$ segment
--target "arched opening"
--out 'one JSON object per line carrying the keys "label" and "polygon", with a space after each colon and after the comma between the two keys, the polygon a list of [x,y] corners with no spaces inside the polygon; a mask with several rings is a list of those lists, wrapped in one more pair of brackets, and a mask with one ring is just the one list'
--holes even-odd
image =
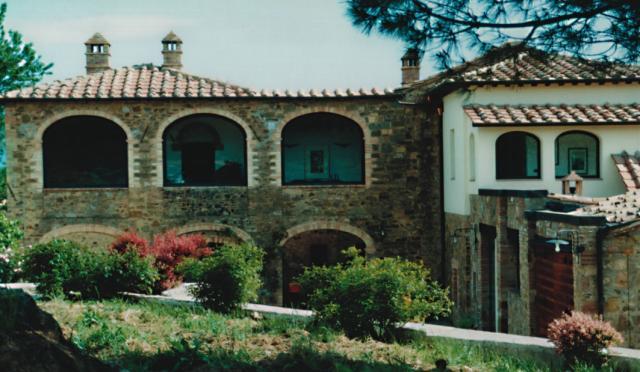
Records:
{"label": "arched opening", "polygon": [[122,128],[115,123],[107,119],[93,116],[74,116],[60,120],[47,128],[43,135],[43,175],[45,188],[81,188],[104,187],[128,187],[127,135]]}
{"label": "arched opening", "polygon": [[595,178],[599,177],[599,142],[596,136],[590,133],[582,131],[570,131],[562,134],[557,137],[555,143],[555,174],[557,178],[563,177],[574,171],[583,178]]}
{"label": "arched opening", "polygon": [[345,249],[351,247],[355,247],[364,253],[367,244],[359,237],[350,233],[342,231],[329,229],[319,229],[302,232],[293,236],[287,240],[283,246],[283,306],[300,306],[299,287],[295,281],[296,277],[304,272],[304,268],[315,266],[330,266],[341,262],[344,258],[340,253]]}
{"label": "arched opening", "polygon": [[314,113],[301,116],[286,124],[282,133],[282,181],[283,185],[364,184],[364,138],[362,130],[358,125],[350,119],[336,114],[328,113]]}
{"label": "arched opening", "polygon": [[233,121],[220,116],[200,114],[183,118],[170,125],[163,133],[163,146],[164,186],[243,186],[247,184],[246,149],[246,135],[241,127]]}
{"label": "arched opening", "polygon": [[535,179],[540,178],[540,143],[538,138],[531,134],[524,132],[511,132],[501,135],[496,142],[496,179]]}

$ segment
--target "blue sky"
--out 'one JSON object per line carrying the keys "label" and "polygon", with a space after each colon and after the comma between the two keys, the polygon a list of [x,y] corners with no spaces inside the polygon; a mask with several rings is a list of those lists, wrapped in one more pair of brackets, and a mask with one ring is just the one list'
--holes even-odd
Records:
{"label": "blue sky", "polygon": [[[53,75],[45,80],[62,79],[83,74],[85,61],[83,42],[95,32],[101,32],[112,44],[111,67],[117,67],[142,63],[161,64],[160,40],[171,29],[183,39],[183,70],[198,75],[219,79],[254,88],[277,88],[281,89],[326,88],[396,87],[400,84],[400,59],[404,49],[403,42],[373,34],[368,37],[352,26],[346,14],[346,6],[342,0],[70,0],[2,0],[8,3],[6,26],[21,32],[27,41],[32,42],[45,61],[54,63]],[[422,77],[434,70],[429,69],[430,61],[426,60],[422,64]]]}

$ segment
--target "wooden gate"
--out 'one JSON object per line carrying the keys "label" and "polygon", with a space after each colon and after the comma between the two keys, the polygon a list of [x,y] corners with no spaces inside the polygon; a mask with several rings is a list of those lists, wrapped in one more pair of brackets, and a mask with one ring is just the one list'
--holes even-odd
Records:
{"label": "wooden gate", "polygon": [[571,253],[555,252],[554,246],[541,240],[541,241],[534,243],[534,253],[535,257],[534,268],[534,288],[536,292],[534,304],[534,310],[532,315],[535,319],[535,326],[534,333],[538,336],[546,337],[548,324],[554,319],[560,316],[565,312],[568,312],[574,309],[573,296],[573,262]]}

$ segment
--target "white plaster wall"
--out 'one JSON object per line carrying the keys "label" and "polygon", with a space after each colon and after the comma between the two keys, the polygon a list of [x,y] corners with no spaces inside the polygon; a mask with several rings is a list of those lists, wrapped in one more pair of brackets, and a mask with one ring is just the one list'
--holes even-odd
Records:
{"label": "white plaster wall", "polygon": [[[558,135],[571,130],[582,130],[594,134],[600,140],[600,179],[584,179],[584,196],[607,196],[623,193],[625,189],[610,155],[624,151],[633,153],[640,150],[640,125],[626,126],[617,125],[595,126],[572,125],[545,127],[473,127],[470,120],[463,111],[463,106],[473,104],[520,105],[543,104],[603,104],[636,103],[640,102],[640,84],[602,85],[595,85],[542,86],[530,87],[490,87],[454,92],[444,97],[443,130],[445,137],[443,142],[444,168],[445,213],[469,214],[469,194],[476,194],[479,188],[530,190],[537,189],[545,189],[551,192],[561,192],[561,182],[555,178],[555,140]],[[541,180],[495,180],[495,141],[501,134],[516,130],[532,133],[540,139],[541,161]],[[476,163],[475,181],[471,180],[469,145],[469,136],[473,133],[475,137]],[[451,129],[455,129],[455,154],[451,150],[451,139],[447,137],[451,134]],[[454,180],[450,168],[452,157],[456,164]]]}

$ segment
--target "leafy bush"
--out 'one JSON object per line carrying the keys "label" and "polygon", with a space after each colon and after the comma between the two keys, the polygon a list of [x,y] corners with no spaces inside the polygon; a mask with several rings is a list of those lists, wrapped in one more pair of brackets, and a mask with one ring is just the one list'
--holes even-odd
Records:
{"label": "leafy bush", "polygon": [[245,245],[239,246],[224,246],[218,249],[211,255],[199,261],[189,260],[179,267],[179,271],[186,272],[195,279],[196,283],[191,292],[200,303],[207,308],[217,311],[227,313],[239,308],[241,304],[256,299],[258,291],[262,283],[260,278],[263,262],[264,251],[256,247]]}
{"label": "leafy bush", "polygon": [[387,339],[391,337],[397,325],[413,320],[420,321],[450,314],[452,304],[447,295],[447,290],[442,288],[430,278],[430,273],[422,264],[395,258],[378,258],[370,260],[357,256],[357,251],[353,248],[344,253],[352,257],[350,261],[330,267],[316,267],[308,268],[297,279],[301,285],[303,296],[307,298],[309,307],[316,311],[316,320],[342,329],[348,337],[365,337],[370,336],[377,339]]}
{"label": "leafy bush", "polygon": [[115,296],[118,292],[127,291],[150,293],[159,275],[152,265],[152,259],[139,256],[136,252],[130,251],[120,254],[113,252],[98,252],[82,246],[74,242],[62,240],[54,240],[47,243],[36,245],[25,253],[24,271],[26,276],[31,280],[35,282],[39,293],[46,297],[52,297],[62,295],[68,296],[74,292],[80,294],[82,298],[107,298]]}
{"label": "leafy bush", "polygon": [[174,230],[169,232],[155,236],[152,244],[134,232],[127,232],[118,237],[110,247],[111,250],[122,254],[129,251],[135,251],[139,256],[144,257],[151,256],[154,266],[158,271],[160,275],[154,286],[155,290],[158,292],[174,287],[182,281],[182,276],[175,272],[175,268],[184,260],[188,258],[197,258],[197,259],[211,255],[212,251],[207,245],[207,242],[204,236],[200,234],[177,236]]}
{"label": "leafy bush", "polygon": [[575,365],[582,362],[596,367],[600,367],[608,361],[608,348],[616,344],[622,343],[623,339],[621,335],[609,322],[605,322],[601,316],[588,314],[576,311],[572,311],[571,314],[565,314],[559,318],[552,321],[548,327],[548,336],[555,346],[558,353],[562,354],[570,365]]}
{"label": "leafy bush", "polygon": [[9,220],[4,214],[0,213],[0,283],[9,282],[13,281],[17,276],[20,270],[19,260],[19,256],[16,251],[19,246],[19,242],[24,237],[17,221]]}
{"label": "leafy bush", "polygon": [[181,282],[182,277],[175,272],[175,268],[186,258],[201,258],[209,256],[212,252],[211,248],[207,247],[207,242],[203,235],[199,234],[178,236],[174,231],[170,231],[164,234],[157,235],[154,239],[151,249],[151,253],[155,259],[155,265],[160,274],[160,280],[157,284],[156,289],[161,290],[169,289]]}
{"label": "leafy bush", "polygon": [[114,241],[110,247],[111,250],[121,253],[125,252],[132,249],[139,253],[139,255],[144,256],[148,255],[150,252],[149,244],[145,238],[139,236],[136,232],[126,232],[121,235]]}

